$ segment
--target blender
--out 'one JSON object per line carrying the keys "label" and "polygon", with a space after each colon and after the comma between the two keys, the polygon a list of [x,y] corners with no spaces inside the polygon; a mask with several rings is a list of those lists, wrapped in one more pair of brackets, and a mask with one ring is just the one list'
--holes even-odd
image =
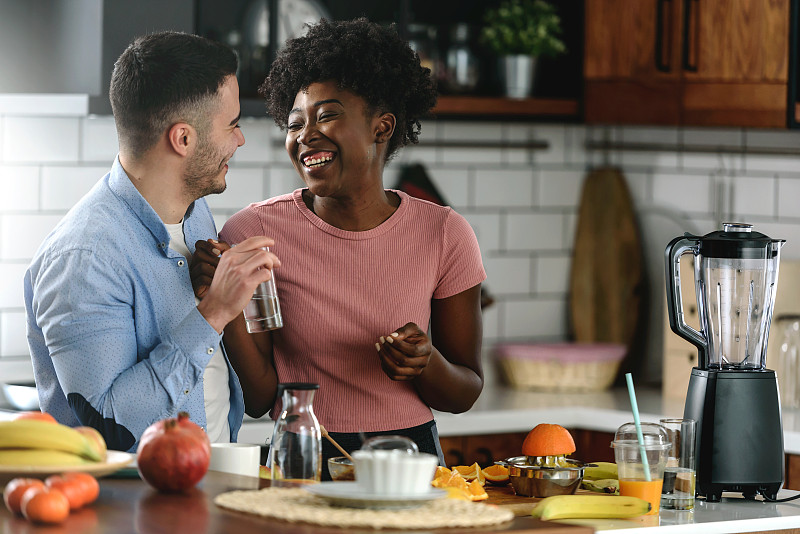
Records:
{"label": "blender", "polygon": [[[751,224],[723,223],[723,229],[703,236],[686,234],[671,241],[665,250],[668,312],[671,329],[698,348],[698,365],[692,369],[686,398],[684,418],[697,420],[696,451],[697,494],[710,502],[718,502],[723,491],[739,492],[751,500],[759,493],[774,500],[783,483],[784,463],[783,437],[780,402],[775,371],[766,369],[766,349],[778,278],[780,250],[785,240],[773,239],[754,231]],[[682,305],[679,263],[682,254],[693,253],[696,295],[700,321],[700,332],[685,323]]]}

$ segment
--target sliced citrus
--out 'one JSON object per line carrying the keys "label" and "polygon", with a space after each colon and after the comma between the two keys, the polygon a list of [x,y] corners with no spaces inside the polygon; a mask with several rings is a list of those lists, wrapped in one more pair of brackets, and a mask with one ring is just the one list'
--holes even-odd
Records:
{"label": "sliced citrus", "polygon": [[479,501],[488,499],[488,495],[484,488],[477,479],[468,484],[469,497],[471,501]]}
{"label": "sliced citrus", "polygon": [[449,476],[451,474],[451,470],[446,467],[441,466],[437,466],[436,470],[434,474],[434,479],[439,478],[445,475]]}
{"label": "sliced citrus", "polygon": [[522,450],[522,454],[531,457],[537,457],[567,455],[575,452],[576,448],[574,441],[570,433],[563,427],[559,425],[542,423],[538,425],[528,433],[523,443]]}
{"label": "sliced citrus", "polygon": [[478,480],[482,486],[485,482],[485,478],[480,467],[477,462],[469,466],[456,466],[452,467],[452,470],[459,473],[466,481],[470,482],[474,480]]}
{"label": "sliced citrus", "polygon": [[483,477],[493,485],[506,485],[509,481],[509,470],[504,466],[495,464],[482,470]]}
{"label": "sliced citrus", "polygon": [[444,474],[443,476],[435,478],[431,483],[433,487],[442,488],[451,487],[461,489],[466,491],[468,486],[467,482],[457,471],[453,471],[448,475]]}

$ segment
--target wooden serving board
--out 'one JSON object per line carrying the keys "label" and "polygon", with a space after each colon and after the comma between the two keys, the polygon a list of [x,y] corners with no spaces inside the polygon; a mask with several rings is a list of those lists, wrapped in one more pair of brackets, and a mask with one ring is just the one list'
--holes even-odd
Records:
{"label": "wooden serving board", "polygon": [[644,286],[644,264],[642,244],[633,203],[624,176],[617,168],[604,168],[591,171],[584,181],[579,208],[570,279],[570,314],[573,339],[577,342],[602,342],[623,344],[630,349],[636,332]]}
{"label": "wooden serving board", "polygon": [[[536,505],[543,498],[519,496],[515,494],[513,488],[510,484],[503,486],[496,486],[492,485],[487,482],[485,488],[489,498],[484,502],[511,509],[517,517],[530,516],[531,512]],[[575,494],[597,494],[579,488]]]}

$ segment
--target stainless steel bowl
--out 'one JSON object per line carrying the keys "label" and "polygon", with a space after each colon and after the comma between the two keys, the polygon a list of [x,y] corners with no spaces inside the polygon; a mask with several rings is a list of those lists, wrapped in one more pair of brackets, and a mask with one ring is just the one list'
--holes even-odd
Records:
{"label": "stainless steel bowl", "polygon": [[19,410],[28,411],[39,410],[39,398],[35,383],[32,382],[28,383],[3,383],[2,386],[3,393],[10,405]]}
{"label": "stainless steel bowl", "polygon": [[495,462],[509,468],[509,479],[517,495],[529,497],[546,497],[550,496],[574,494],[580,485],[583,477],[585,464],[577,460],[566,459],[568,467],[552,467],[531,465],[527,456],[518,456]]}

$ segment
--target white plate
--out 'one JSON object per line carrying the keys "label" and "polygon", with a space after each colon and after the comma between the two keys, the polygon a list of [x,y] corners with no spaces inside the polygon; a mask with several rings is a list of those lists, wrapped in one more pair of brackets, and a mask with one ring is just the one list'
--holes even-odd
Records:
{"label": "white plate", "polygon": [[49,465],[45,466],[39,465],[20,466],[0,465],[0,480],[9,480],[15,477],[25,477],[42,478],[54,474],[58,474],[66,472],[77,471],[88,473],[96,477],[102,477],[113,473],[131,464],[135,459],[135,455],[127,452],[108,450],[106,461],[94,463],[77,465]]}
{"label": "white plate", "polygon": [[394,509],[418,507],[427,502],[442,498],[448,494],[445,490],[433,488],[423,494],[392,496],[375,494],[366,491],[359,487],[358,482],[323,482],[319,484],[309,485],[304,488],[311,493],[328,500],[332,505],[356,508]]}

